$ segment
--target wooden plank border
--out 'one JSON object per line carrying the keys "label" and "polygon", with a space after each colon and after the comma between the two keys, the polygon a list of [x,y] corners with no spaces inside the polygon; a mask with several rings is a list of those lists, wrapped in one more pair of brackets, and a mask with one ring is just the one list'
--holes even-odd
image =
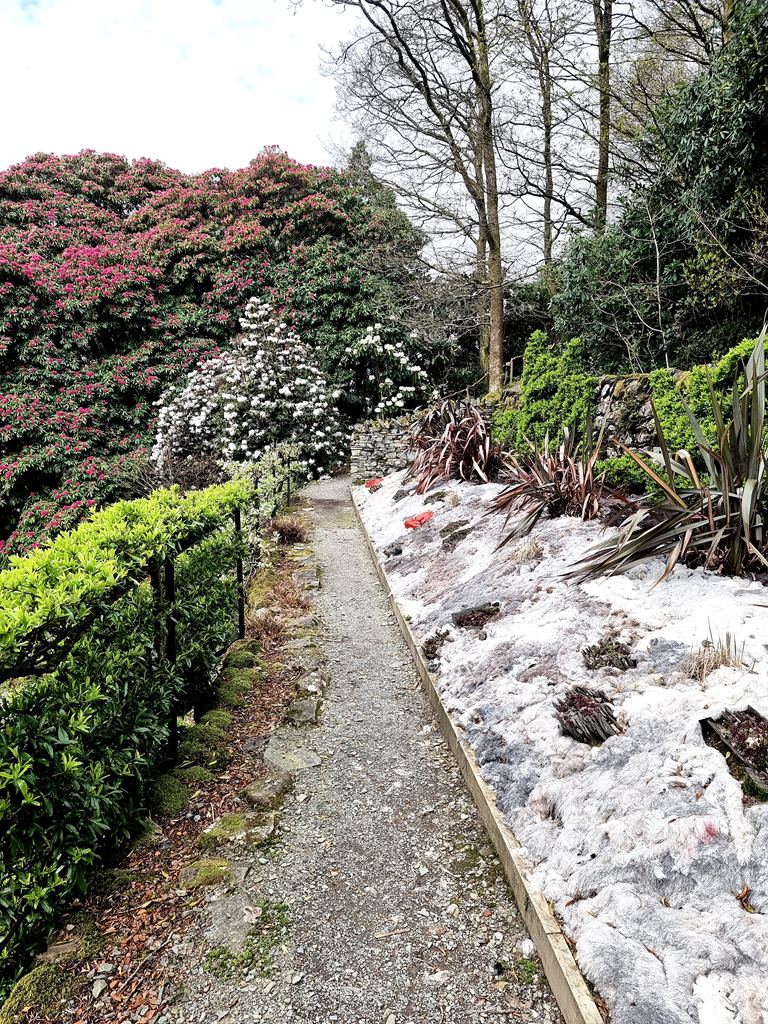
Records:
{"label": "wooden plank border", "polygon": [[495,848],[518,907],[541,959],[548,981],[567,1024],[604,1024],[603,1018],[578,967],[557,921],[546,899],[529,886],[530,866],[517,840],[505,824],[497,806],[493,790],[482,778],[473,752],[446,710],[421,650],[395,599],[385,571],[378,558],[352,490],[352,505],[378,576],[384,588],[394,615],[409,649],[424,688],[430,700],[442,733],[455,757],[488,834]]}

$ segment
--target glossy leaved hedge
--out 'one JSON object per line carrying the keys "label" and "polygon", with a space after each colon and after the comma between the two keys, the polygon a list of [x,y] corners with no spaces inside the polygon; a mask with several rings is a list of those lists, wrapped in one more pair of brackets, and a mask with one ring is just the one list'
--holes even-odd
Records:
{"label": "glossy leaved hedge", "polygon": [[[12,563],[0,576],[0,662],[6,682],[0,690],[0,995],[25,965],[28,955],[43,941],[65,899],[85,886],[88,865],[135,828],[152,768],[165,754],[171,708],[187,709],[204,694],[221,653],[236,634],[236,588],[234,564],[240,544],[233,527],[232,511],[254,501],[254,486],[245,478],[198,492],[158,491],[146,499],[117,503],[98,512],[75,529]],[[157,631],[169,609],[159,607],[150,582],[149,566],[168,556],[175,558],[178,661],[172,666],[157,648]]]}

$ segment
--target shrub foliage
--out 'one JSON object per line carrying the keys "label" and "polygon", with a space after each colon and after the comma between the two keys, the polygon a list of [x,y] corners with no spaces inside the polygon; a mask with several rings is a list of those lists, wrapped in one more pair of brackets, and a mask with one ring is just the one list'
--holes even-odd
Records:
{"label": "shrub foliage", "polygon": [[123,469],[154,442],[156,400],[237,332],[239,315],[254,294],[271,303],[284,320],[316,349],[322,369],[340,390],[344,412],[360,411],[355,390],[358,367],[345,351],[373,320],[396,316],[406,289],[387,277],[388,253],[404,266],[423,242],[384,187],[373,192],[352,174],[299,164],[277,151],[266,151],[241,170],[185,175],[150,160],[133,161],[88,151],[67,158],[40,153],[0,174],[0,540],[16,553],[80,519],[86,509],[119,496]]}
{"label": "shrub foliage", "polygon": [[[232,524],[232,510],[254,500],[254,486],[243,479],[182,496],[176,489],[157,492],[149,498],[116,503],[24,557],[14,556],[8,569],[0,574],[0,672],[6,683],[0,694],[0,994],[24,966],[25,956],[43,940],[64,900],[85,886],[87,868],[105,848],[127,836],[135,825],[152,767],[164,756],[170,715],[204,699],[221,652],[235,636],[236,585],[233,564],[240,548]],[[151,567],[170,555],[176,563],[176,603],[160,605],[148,577]],[[177,624],[178,661],[172,665],[157,648],[158,627],[172,611]]]}
{"label": "shrub foliage", "polygon": [[455,479],[488,482],[492,473],[499,467],[500,447],[492,440],[490,427],[480,409],[470,402],[446,400],[423,415],[414,429],[414,444],[417,454],[409,472],[418,480],[417,493],[424,493],[441,480]]}
{"label": "shrub foliage", "polygon": [[[768,566],[766,523],[768,519],[768,478],[766,474],[765,428],[766,430],[764,332],[755,345],[743,373],[734,375],[729,404],[722,401],[709,378],[709,411],[717,433],[714,445],[706,436],[700,422],[687,403],[683,403],[697,446],[697,461],[687,449],[671,453],[661,422],[656,418],[660,454],[649,453],[659,468],[635,452],[627,452],[658,489],[660,497],[649,507],[638,508],[617,533],[589,551],[572,570],[571,577],[580,579],[620,572],[657,555],[667,558],[664,579],[680,560],[696,563],[731,574],[741,574],[747,566],[764,571]],[[696,461],[703,465],[704,471],[697,469]]]}

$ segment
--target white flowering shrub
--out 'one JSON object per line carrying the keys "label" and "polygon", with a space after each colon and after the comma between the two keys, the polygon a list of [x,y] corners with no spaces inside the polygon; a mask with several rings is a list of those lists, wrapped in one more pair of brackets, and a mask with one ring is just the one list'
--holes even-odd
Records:
{"label": "white flowering shrub", "polygon": [[359,397],[363,400],[366,414],[371,417],[388,417],[395,416],[405,409],[412,408],[425,399],[433,397],[426,372],[420,365],[415,351],[418,341],[417,332],[413,332],[405,339],[393,329],[386,330],[380,322],[368,327],[366,333],[345,349],[345,363],[356,366]]}
{"label": "white flowering shrub", "polygon": [[185,459],[210,460],[222,469],[229,463],[255,462],[286,440],[295,446],[298,461],[308,476],[316,476],[335,468],[345,457],[347,439],[339,420],[336,404],[338,392],[333,392],[309,348],[299,336],[274,317],[271,306],[251,298],[240,321],[243,332],[228,349],[202,363],[188,375],[185,385],[161,401],[152,459],[159,466]]}

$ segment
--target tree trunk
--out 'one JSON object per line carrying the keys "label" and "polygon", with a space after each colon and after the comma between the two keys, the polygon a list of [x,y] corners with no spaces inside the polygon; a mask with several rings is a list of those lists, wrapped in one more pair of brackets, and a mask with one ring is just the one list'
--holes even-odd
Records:
{"label": "tree trunk", "polygon": [[478,235],[476,243],[476,265],[475,274],[476,296],[476,314],[478,324],[480,363],[487,380],[489,368],[490,344],[488,290],[487,239],[482,230]]}
{"label": "tree trunk", "polygon": [[501,234],[499,210],[499,196],[493,116],[492,84],[482,4],[478,6],[480,14],[477,27],[477,64],[476,71],[479,87],[479,127],[482,152],[483,182],[484,190],[483,201],[487,231],[489,302],[490,321],[489,326],[489,346],[488,389],[490,393],[501,392],[505,384],[504,361],[504,277],[501,248]]}
{"label": "tree trunk", "polygon": [[552,156],[552,137],[553,131],[551,85],[548,58],[545,57],[541,78],[542,95],[543,135],[543,155],[545,167],[545,193],[543,211],[543,255],[544,259],[543,278],[550,296],[554,295],[555,287],[553,268],[553,237],[552,200],[554,188]]}
{"label": "tree trunk", "polygon": [[489,238],[489,256],[488,261],[490,296],[490,312],[488,390],[492,393],[502,392],[505,382],[504,357],[504,278],[500,246],[500,238],[498,230]]}
{"label": "tree trunk", "polygon": [[599,127],[598,140],[598,162],[595,193],[595,206],[594,223],[596,231],[603,232],[607,222],[609,157],[610,153],[611,111],[611,66],[610,68],[613,0],[593,0],[593,6],[598,54]]}

